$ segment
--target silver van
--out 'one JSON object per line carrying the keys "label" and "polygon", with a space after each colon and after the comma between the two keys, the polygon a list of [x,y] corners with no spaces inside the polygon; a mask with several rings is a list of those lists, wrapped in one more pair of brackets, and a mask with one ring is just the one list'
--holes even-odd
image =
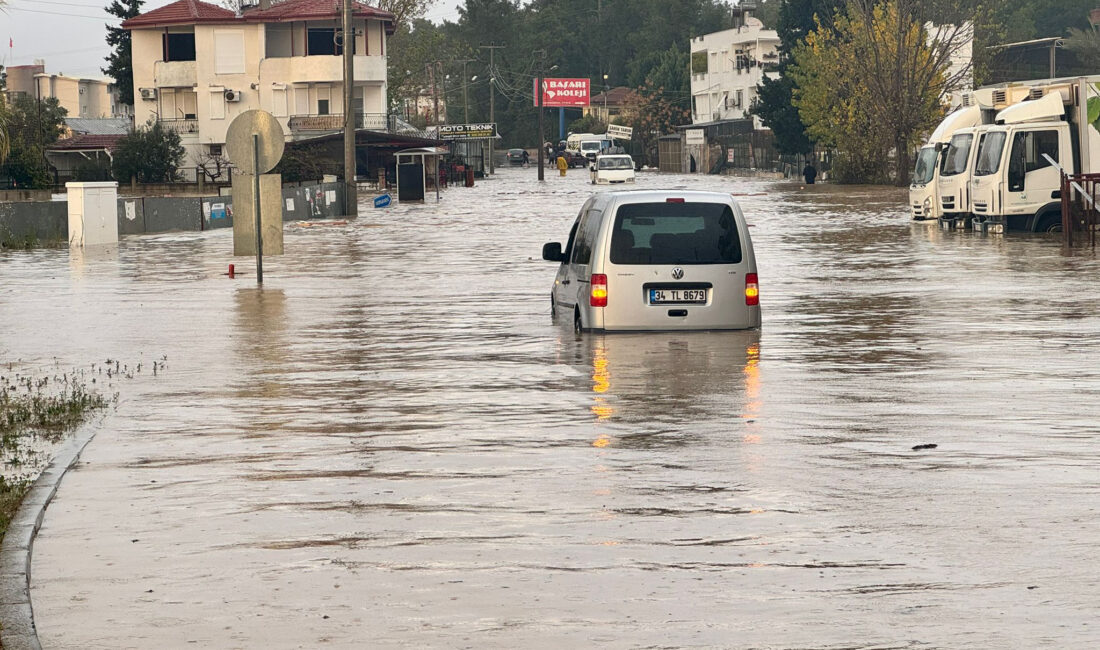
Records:
{"label": "silver van", "polygon": [[746,329],[760,327],[759,289],[756,263],[748,228],[740,208],[728,193],[662,190],[597,193],[585,203],[573,225],[564,249],[559,242],[543,245],[543,259],[560,263],[551,295],[552,313],[572,318],[576,330]]}

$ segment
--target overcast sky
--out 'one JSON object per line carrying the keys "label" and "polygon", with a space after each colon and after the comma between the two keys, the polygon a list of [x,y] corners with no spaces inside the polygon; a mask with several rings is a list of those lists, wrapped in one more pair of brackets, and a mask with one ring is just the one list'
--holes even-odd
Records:
{"label": "overcast sky", "polygon": [[[105,41],[106,23],[111,18],[103,9],[111,0],[5,0],[6,7],[0,10],[0,58],[5,66],[31,64],[36,59],[45,59],[47,72],[86,77],[102,77],[101,68],[105,65],[104,58],[109,51]],[[445,19],[456,20],[460,0],[437,0],[426,17],[436,22]],[[175,0],[145,0],[143,12],[169,4]],[[4,40],[9,40],[13,47],[8,48]]]}

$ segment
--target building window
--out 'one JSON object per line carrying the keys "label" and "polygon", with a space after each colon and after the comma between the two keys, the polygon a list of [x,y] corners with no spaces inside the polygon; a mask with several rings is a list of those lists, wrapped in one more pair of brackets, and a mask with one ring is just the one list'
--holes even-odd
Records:
{"label": "building window", "polygon": [[162,42],[163,48],[163,61],[196,61],[195,35],[192,31],[191,33],[164,33]]}
{"label": "building window", "polygon": [[[331,28],[311,28],[307,30],[307,56],[324,55],[343,55],[342,38],[343,34],[341,29]],[[354,42],[353,44],[353,54],[354,52]]]}
{"label": "building window", "polygon": [[215,74],[242,74],[246,72],[245,61],[244,32],[240,30],[216,30],[214,34],[215,64]]}
{"label": "building window", "polygon": [[329,99],[319,99],[318,102],[318,115],[329,115]]}
{"label": "building window", "polygon": [[223,155],[223,144],[209,144],[208,147],[210,156],[219,157]]}

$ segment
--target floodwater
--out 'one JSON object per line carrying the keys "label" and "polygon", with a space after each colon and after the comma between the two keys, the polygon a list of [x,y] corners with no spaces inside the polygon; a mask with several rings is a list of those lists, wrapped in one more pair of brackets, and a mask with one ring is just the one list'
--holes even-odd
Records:
{"label": "floodwater", "polygon": [[[127,238],[116,254],[78,259],[57,251],[0,254],[0,360],[82,366],[112,358],[145,370],[119,387],[119,399],[48,510],[33,556],[32,601],[45,648],[567,648],[600,647],[848,648],[1082,648],[1100,645],[1100,528],[1100,329],[1096,285],[1100,263],[1091,251],[1065,252],[1053,238],[945,233],[907,220],[903,190],[641,173],[637,186],[714,189],[741,194],[759,259],[764,326],[759,332],[583,335],[551,322],[548,296],[555,268],[539,259],[543,242],[562,240],[590,188],[579,169],[537,184],[534,170],[503,169],[496,179],[446,191],[443,204],[370,209],[349,225],[286,228],[286,256],[265,259],[265,288],[257,290],[247,258],[232,259],[229,231]],[[250,275],[222,276],[230,261]]]}

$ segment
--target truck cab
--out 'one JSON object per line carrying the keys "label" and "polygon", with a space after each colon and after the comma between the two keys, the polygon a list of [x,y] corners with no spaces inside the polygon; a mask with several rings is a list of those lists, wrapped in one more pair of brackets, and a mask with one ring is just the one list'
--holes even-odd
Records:
{"label": "truck cab", "polygon": [[951,138],[944,151],[944,158],[937,181],[937,190],[940,200],[940,222],[946,229],[968,227],[972,212],[971,201],[971,177],[980,143],[988,129],[986,125],[960,129]]}
{"label": "truck cab", "polygon": [[910,203],[913,220],[937,219],[940,214],[940,199],[937,182],[943,162],[944,147],[958,129],[976,126],[982,122],[982,114],[979,106],[964,106],[950,113],[933,132],[928,141],[919,151],[910,187]]}
{"label": "truck cab", "polygon": [[[1087,126],[1082,130],[1064,119],[1069,92],[1053,88],[1041,97],[1003,108],[996,116],[996,125],[988,127],[979,145],[971,185],[975,228],[984,232],[1001,233],[1011,230],[1035,232],[1047,232],[1061,230],[1061,183],[1060,166],[1068,173],[1075,173],[1079,165],[1081,149],[1077,138],[1100,140],[1094,128]],[[1093,144],[1100,152],[1100,141]]]}

